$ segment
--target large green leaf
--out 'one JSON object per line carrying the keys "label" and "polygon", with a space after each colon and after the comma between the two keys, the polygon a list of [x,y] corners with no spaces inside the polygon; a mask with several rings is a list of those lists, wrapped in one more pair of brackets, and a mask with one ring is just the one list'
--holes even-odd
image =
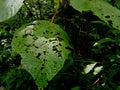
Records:
{"label": "large green leaf", "polygon": [[120,30],[120,10],[119,10],[116,8],[112,6],[103,0],[69,0],[71,1],[71,5],[76,9],[80,11],[92,11],[94,14],[95,15],[99,17],[100,19],[111,25],[115,28]]}
{"label": "large green leaf", "polygon": [[4,21],[4,20],[8,19],[16,14],[22,5],[24,0],[0,0],[0,22]]}
{"label": "large green leaf", "polygon": [[36,21],[32,24],[26,25],[22,27],[18,30],[15,33],[12,42],[12,50],[13,54],[20,54],[22,58],[21,63],[23,68],[27,70],[33,77],[36,83],[39,87],[44,87],[47,85],[47,81],[50,81],[59,71],[63,66],[65,61],[68,57],[68,55],[72,52],[67,48],[72,48],[70,44],[69,43],[69,39],[67,33],[60,28],[59,26],[48,21]]}

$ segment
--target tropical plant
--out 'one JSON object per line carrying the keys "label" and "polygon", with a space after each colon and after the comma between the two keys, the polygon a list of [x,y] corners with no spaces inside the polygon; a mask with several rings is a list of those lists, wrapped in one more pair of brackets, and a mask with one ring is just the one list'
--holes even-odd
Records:
{"label": "tropical plant", "polygon": [[[5,90],[19,90],[23,89],[34,90],[40,89],[39,90],[47,89],[45,90],[93,90],[99,90],[103,89],[108,90],[120,90],[119,74],[120,76],[120,60],[119,62],[120,56],[120,15],[119,4],[119,0],[112,2],[112,0],[47,0],[5,0],[0,2],[1,6],[0,7],[0,43],[1,41],[0,50],[0,85],[4,86]],[[67,86],[67,83],[72,84]]]}

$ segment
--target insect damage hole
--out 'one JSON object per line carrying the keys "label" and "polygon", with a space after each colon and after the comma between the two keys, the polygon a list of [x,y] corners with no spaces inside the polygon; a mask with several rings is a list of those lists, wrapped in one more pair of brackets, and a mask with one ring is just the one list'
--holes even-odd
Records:
{"label": "insect damage hole", "polygon": [[108,15],[106,16],[104,17],[106,18],[110,18],[110,16]]}
{"label": "insect damage hole", "polygon": [[40,59],[41,53],[38,53],[36,57],[36,58]]}

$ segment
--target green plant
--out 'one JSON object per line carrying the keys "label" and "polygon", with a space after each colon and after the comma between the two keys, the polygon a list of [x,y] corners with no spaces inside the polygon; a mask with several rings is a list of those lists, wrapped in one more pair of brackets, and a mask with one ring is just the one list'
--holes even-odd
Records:
{"label": "green plant", "polygon": [[[21,68],[26,69],[33,77],[35,81],[39,88],[42,88],[47,86],[47,81],[50,81],[57,73],[63,66],[65,61],[69,57],[71,52],[70,51],[72,48],[69,43],[69,39],[66,33],[58,26],[48,21],[35,21],[32,23],[28,25],[30,26],[24,26],[15,32],[12,42],[12,51],[13,56],[19,53],[22,58],[21,63]],[[46,28],[45,26],[46,24]],[[35,25],[32,25],[33,24]]]}
{"label": "green plant", "polygon": [[80,11],[92,11],[94,15],[98,16],[100,19],[113,26],[114,28],[119,29],[120,29],[120,24],[119,21],[120,23],[119,19],[120,21],[119,17],[120,11],[116,8],[112,6],[106,2],[102,0],[82,0],[78,1],[80,0],[73,1],[75,0],[71,0],[71,5],[76,9]]}
{"label": "green plant", "polygon": [[[12,11],[8,11],[10,6],[5,8],[5,11],[1,11],[2,14],[9,13],[4,18],[0,17],[0,22],[3,21],[0,25],[0,44],[1,42],[0,49],[0,85],[2,85],[8,90],[16,90],[22,89],[35,90],[39,89],[40,90],[93,90],[99,90],[103,89],[108,90],[119,90],[120,82],[119,83],[120,77],[119,79],[120,71],[120,49],[120,18],[119,13],[120,15],[119,5],[115,2],[119,2],[118,0],[113,2],[112,0],[70,0],[70,6],[69,4],[69,0],[47,0],[49,1],[43,0],[24,0],[26,1],[21,0],[20,3],[15,0],[13,0],[17,2],[15,3],[9,2],[9,0],[4,1],[6,2],[0,2],[1,3],[6,3],[1,5],[0,10],[9,4],[13,4],[17,7],[16,11],[13,7],[12,9],[14,13],[10,14]],[[19,9],[19,11],[13,18],[13,16]],[[24,4],[21,9],[22,1]],[[16,6],[17,3],[19,7]],[[9,20],[5,20],[9,18]]]}
{"label": "green plant", "polygon": [[0,9],[0,14],[1,12],[0,17],[0,22],[4,21],[4,20],[8,19],[16,14],[22,5],[22,4],[24,0],[18,0],[20,1],[12,0],[14,1],[7,0],[3,0],[5,1],[0,1],[0,6],[1,4]]}

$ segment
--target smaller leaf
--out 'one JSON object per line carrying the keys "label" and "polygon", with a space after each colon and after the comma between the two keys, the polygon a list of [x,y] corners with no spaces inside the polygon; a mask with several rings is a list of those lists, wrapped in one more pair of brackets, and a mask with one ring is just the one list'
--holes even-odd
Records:
{"label": "smaller leaf", "polygon": [[99,41],[95,42],[93,46],[97,46],[102,44],[105,43],[110,42],[114,42],[114,40],[110,38],[105,38],[101,39]]}
{"label": "smaller leaf", "polygon": [[94,70],[93,74],[96,75],[102,70],[103,66],[97,66]]}
{"label": "smaller leaf", "polygon": [[76,86],[71,89],[72,90],[80,90],[80,86]]}
{"label": "smaller leaf", "polygon": [[89,23],[94,24],[99,24],[106,25],[108,24],[102,21],[92,21]]}
{"label": "smaller leaf", "polygon": [[117,85],[116,90],[120,90],[120,86],[118,86]]}
{"label": "smaller leaf", "polygon": [[88,64],[84,70],[85,75],[86,74],[90,72],[94,67],[97,63],[97,62],[92,63],[94,64]]}
{"label": "smaller leaf", "polygon": [[2,60],[2,55],[0,55],[0,63]]}

